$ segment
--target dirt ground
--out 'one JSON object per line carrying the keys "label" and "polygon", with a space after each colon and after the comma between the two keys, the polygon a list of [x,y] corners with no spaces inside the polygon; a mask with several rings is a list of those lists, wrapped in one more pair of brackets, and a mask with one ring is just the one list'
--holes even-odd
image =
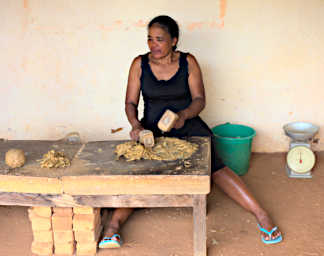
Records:
{"label": "dirt ground", "polygon": [[[284,242],[274,245],[265,245],[261,242],[255,220],[253,216],[238,206],[214,186],[208,198],[207,236],[208,256],[241,256],[245,255],[254,256],[282,255],[289,256],[317,256],[324,255],[324,203],[324,152],[317,153],[317,163],[314,170],[312,179],[294,179],[288,178],[285,172],[285,154],[252,154],[249,172],[242,177],[256,197],[269,212],[283,233]],[[121,249],[109,249],[99,250],[97,256],[192,256],[192,210],[188,208],[157,208],[155,209],[142,209],[135,212],[123,228],[121,233],[125,243]],[[0,206],[0,256],[31,256],[30,248],[32,240],[31,226],[28,219],[26,207]]]}

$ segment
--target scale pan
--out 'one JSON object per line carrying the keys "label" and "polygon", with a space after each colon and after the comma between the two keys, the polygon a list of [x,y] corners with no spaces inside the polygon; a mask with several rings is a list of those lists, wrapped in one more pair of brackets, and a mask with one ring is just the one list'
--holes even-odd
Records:
{"label": "scale pan", "polygon": [[319,127],[313,124],[305,122],[293,122],[283,126],[283,128],[285,132],[285,134],[294,140],[299,141],[304,141],[310,139],[318,132],[319,128]]}

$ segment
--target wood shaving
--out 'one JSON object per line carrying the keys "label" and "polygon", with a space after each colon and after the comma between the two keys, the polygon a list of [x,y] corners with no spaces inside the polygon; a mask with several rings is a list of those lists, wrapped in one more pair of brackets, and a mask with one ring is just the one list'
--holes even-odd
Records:
{"label": "wood shaving", "polygon": [[118,159],[123,156],[129,161],[144,159],[153,160],[160,160],[171,161],[179,159],[187,159],[198,149],[198,145],[181,139],[175,138],[165,137],[161,137],[156,139],[156,145],[152,148],[146,148],[141,144],[135,141],[131,141],[120,144],[116,146],[115,151]]}
{"label": "wood shaving", "polygon": [[122,127],[115,129],[111,129],[111,133],[114,134],[112,133],[116,133],[123,130],[123,128]]}
{"label": "wood shaving", "polygon": [[70,166],[70,161],[65,155],[63,152],[56,152],[55,150],[51,150],[47,152],[49,153],[44,154],[42,159],[38,160],[36,160],[40,162],[41,168],[62,168]]}

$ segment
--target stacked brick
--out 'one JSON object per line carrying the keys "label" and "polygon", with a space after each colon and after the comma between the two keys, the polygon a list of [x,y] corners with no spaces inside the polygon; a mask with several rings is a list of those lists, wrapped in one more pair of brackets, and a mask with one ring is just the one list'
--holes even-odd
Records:
{"label": "stacked brick", "polygon": [[102,229],[101,221],[100,208],[82,207],[71,208],[47,207],[32,207],[28,209],[29,217],[32,225],[33,239],[32,248],[32,253],[36,255],[45,256],[56,255],[54,256],[69,255],[74,255],[75,251],[78,256],[88,255],[86,256],[96,255],[98,243]]}
{"label": "stacked brick", "polygon": [[54,243],[53,239],[52,224],[52,207],[33,207],[29,208],[28,212],[32,227],[33,237],[32,248],[31,246],[32,253],[39,255],[53,255]]}
{"label": "stacked brick", "polygon": [[55,255],[74,255],[76,245],[74,237],[73,226],[73,208],[62,208],[54,207],[53,209],[52,222],[52,226],[54,242],[54,247]]}
{"label": "stacked brick", "polygon": [[81,256],[84,255],[96,255],[98,242],[102,228],[101,223],[100,208],[80,207],[76,207],[72,209],[74,214],[73,221],[73,228],[75,236],[77,251],[76,249],[76,254]]}

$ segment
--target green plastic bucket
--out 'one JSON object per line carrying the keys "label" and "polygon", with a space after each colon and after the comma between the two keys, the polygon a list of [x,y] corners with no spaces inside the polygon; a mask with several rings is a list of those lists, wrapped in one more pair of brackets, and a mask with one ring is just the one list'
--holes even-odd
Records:
{"label": "green plastic bucket", "polygon": [[244,175],[248,171],[250,159],[252,142],[253,138],[256,134],[255,130],[252,128],[247,126],[235,124],[226,123],[226,124],[219,125],[212,128],[213,133],[215,137],[215,143],[216,151],[218,155],[222,160],[226,166],[233,170],[236,174],[240,175]]}

